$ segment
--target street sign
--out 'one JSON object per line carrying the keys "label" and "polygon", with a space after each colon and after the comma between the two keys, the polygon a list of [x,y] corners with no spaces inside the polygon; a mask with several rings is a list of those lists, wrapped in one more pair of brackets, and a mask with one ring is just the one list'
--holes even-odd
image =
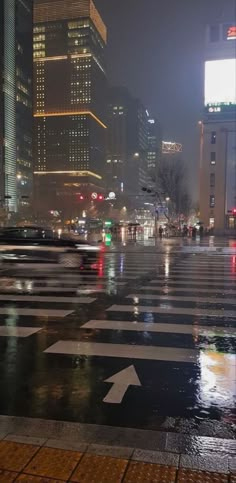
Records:
{"label": "street sign", "polygon": [[91,197],[94,201],[95,200],[98,198],[98,194],[95,192],[94,191],[91,195]]}

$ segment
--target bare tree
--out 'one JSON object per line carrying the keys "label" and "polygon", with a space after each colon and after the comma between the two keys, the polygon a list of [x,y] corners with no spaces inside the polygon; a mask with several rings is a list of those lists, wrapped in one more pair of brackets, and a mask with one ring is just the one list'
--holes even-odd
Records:
{"label": "bare tree", "polygon": [[151,176],[154,188],[160,203],[165,204],[166,199],[168,199],[168,207],[169,217],[175,217],[181,215],[188,216],[192,205],[191,198],[188,191],[186,169],[184,162],[180,160],[178,161],[171,159],[169,160],[163,159],[159,161],[155,174]]}

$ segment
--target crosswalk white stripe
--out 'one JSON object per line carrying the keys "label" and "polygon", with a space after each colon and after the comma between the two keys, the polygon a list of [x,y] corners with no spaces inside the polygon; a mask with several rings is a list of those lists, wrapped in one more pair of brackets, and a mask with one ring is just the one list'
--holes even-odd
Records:
{"label": "crosswalk white stripe", "polygon": [[18,295],[10,294],[12,295],[3,294],[5,295],[0,295],[0,300],[2,301],[21,302],[31,302],[64,303],[70,303],[77,304],[75,303],[89,304],[95,301],[96,300],[95,298],[85,297],[58,297],[50,296],[42,295],[44,296],[36,295]]}
{"label": "crosswalk white stripe", "polygon": [[169,273],[167,277],[165,274],[161,274],[156,276],[156,278],[164,279],[168,278],[169,279],[172,277],[175,279],[183,279],[190,280],[188,279],[197,280],[228,280],[232,281],[231,280],[236,282],[236,274],[227,275],[223,275],[220,277],[213,274],[204,275],[200,274],[184,274],[182,275],[178,274],[174,274],[171,276]]}
{"label": "crosswalk white stripe", "polygon": [[236,333],[235,328],[229,327],[204,326],[195,324],[179,324],[157,323],[136,322],[130,321],[104,320],[91,320],[80,327],[83,329],[90,329],[109,330],[147,332],[167,333],[184,334],[188,334],[196,336],[199,335],[213,335],[221,337],[231,336],[232,337],[236,337]]}
{"label": "crosswalk white stripe", "polygon": [[188,296],[174,296],[167,294],[169,295],[159,295],[147,294],[138,293],[134,294],[130,294],[125,298],[129,299],[158,300],[162,301],[162,300],[166,301],[171,300],[169,301],[191,302],[191,301],[195,302],[204,303],[214,303],[229,304],[234,305],[236,304],[236,300],[235,299],[231,300],[227,298],[212,298],[208,297]]}
{"label": "crosswalk white stripe", "polygon": [[[178,292],[192,292],[196,293],[196,291],[199,292],[205,291],[205,289],[197,288],[191,288],[187,287],[185,288],[160,286],[148,285],[149,286],[139,287],[140,292],[141,291],[148,291],[146,290],[164,292],[170,294],[174,294],[173,295]],[[207,293],[216,294],[217,294],[221,291],[221,295],[230,295],[234,298],[236,294],[236,290],[217,289],[207,288]]]}
{"label": "crosswalk white stripe", "polygon": [[149,313],[163,314],[167,315],[171,314],[182,315],[207,316],[211,317],[215,316],[216,317],[236,317],[236,311],[232,310],[216,309],[215,310],[211,309],[201,308],[197,307],[193,308],[182,308],[170,306],[167,305],[163,307],[148,306],[132,305],[112,305],[107,311],[127,312],[131,312],[135,314],[135,315],[142,312],[146,313],[151,312]]}
{"label": "crosswalk white stripe", "polygon": [[207,286],[211,285],[212,286],[216,285],[222,287],[226,286],[225,285],[234,287],[235,283],[230,281],[224,280],[223,281],[221,277],[221,282],[218,280],[213,279],[208,281],[199,280],[175,280],[168,278],[163,278],[165,279],[153,280],[149,282],[149,283],[162,286],[170,286],[170,287],[174,285],[184,285],[186,284],[196,286]]}
{"label": "crosswalk white stripe", "polygon": [[3,337],[14,337],[25,338],[30,336],[42,330],[42,328],[28,327],[22,327],[10,326],[4,325],[6,326],[0,326],[0,336]]}
{"label": "crosswalk white stripe", "polygon": [[186,273],[192,272],[195,273],[221,273],[226,271],[227,273],[234,274],[234,272],[232,272],[232,268],[223,266],[222,268],[214,267],[205,267],[203,268],[198,266],[194,267],[189,266],[183,267],[176,267],[174,264],[170,269],[171,272]]}
{"label": "crosswalk white stripe", "polygon": [[[32,277],[28,279],[26,278],[13,278],[7,279],[13,281],[16,283],[20,282],[23,284],[29,282],[33,282],[34,287],[42,286],[40,285],[42,284],[47,285],[49,288],[51,285],[51,283],[54,287],[57,283],[61,287],[65,285],[68,285],[72,287],[82,286],[86,288],[87,287],[95,286],[100,285],[104,286],[109,285],[109,287],[112,285],[120,287],[124,286],[128,283],[124,282],[119,282],[115,280],[101,280],[92,281],[90,280],[85,283],[86,282],[71,280],[73,281],[68,280],[52,279],[49,278],[45,279],[35,279]],[[6,286],[6,280],[3,285]],[[0,291],[2,289],[1,285],[0,287]]]}
{"label": "crosswalk white stripe", "polygon": [[73,355],[100,356],[101,357],[113,357],[135,359],[140,359],[153,360],[195,363],[198,359],[198,351],[193,349],[188,349],[153,346],[147,346],[119,344],[100,343],[69,341],[59,341],[44,351],[46,353]]}
{"label": "crosswalk white stripe", "polygon": [[58,317],[63,318],[73,313],[73,311],[71,310],[50,309],[40,308],[27,308],[11,307],[7,306],[9,307],[0,307],[0,315],[6,315],[27,316],[48,317]]}
{"label": "crosswalk white stripe", "polygon": [[[101,288],[96,289],[94,286],[89,288],[85,286],[81,287],[58,287],[51,286],[47,287],[33,287],[30,291],[31,294],[40,293],[46,293],[50,292],[61,293],[78,293],[88,291],[86,292],[93,293],[97,292],[102,293],[107,293],[109,289],[99,289]],[[15,293],[16,295],[22,292],[23,290],[16,289],[15,287],[6,287],[6,289],[0,289],[0,293],[6,292],[9,293]],[[25,292],[26,296],[29,293],[29,290]],[[113,290],[115,290],[115,287],[112,287]],[[59,303],[61,299],[58,299]]]}
{"label": "crosswalk white stripe", "polygon": [[[71,273],[71,274],[62,273],[60,274],[58,273],[56,274],[51,271],[52,272],[42,272],[38,273],[38,276],[34,271],[33,275],[26,277],[36,279],[39,277],[46,277],[44,278],[53,277],[57,277],[58,280],[62,280],[69,279],[73,281],[77,280],[80,281],[85,278],[87,278],[95,281],[100,280],[108,281],[114,279],[118,279],[120,280],[125,279],[130,280],[134,280],[138,277],[137,273],[136,275],[127,275],[126,277],[125,273],[122,275],[116,275],[118,274],[104,276],[106,275],[101,276],[93,274],[84,274],[83,271],[81,273],[75,274]],[[21,273],[21,278],[23,279],[24,278]]]}

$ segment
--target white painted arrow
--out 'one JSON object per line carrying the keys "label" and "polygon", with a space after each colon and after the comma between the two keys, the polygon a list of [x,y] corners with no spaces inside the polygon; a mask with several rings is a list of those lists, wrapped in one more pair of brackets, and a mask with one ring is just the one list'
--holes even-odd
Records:
{"label": "white painted arrow", "polygon": [[117,404],[121,403],[125,394],[127,390],[130,385],[137,386],[141,386],[141,383],[137,374],[134,366],[132,365],[125,369],[115,374],[103,382],[113,383],[113,385],[109,391],[107,395],[103,400],[103,402],[113,404]]}

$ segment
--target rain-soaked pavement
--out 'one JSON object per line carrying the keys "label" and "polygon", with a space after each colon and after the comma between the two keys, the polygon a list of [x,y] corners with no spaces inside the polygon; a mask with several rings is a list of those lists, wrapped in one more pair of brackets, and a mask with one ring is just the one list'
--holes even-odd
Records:
{"label": "rain-soaked pavement", "polygon": [[212,237],[201,242],[168,240],[145,246],[132,244],[110,247],[101,254],[96,271],[62,271],[49,265],[33,265],[0,269],[0,415],[6,415],[154,430],[231,439],[235,436],[235,393],[236,243],[225,240],[215,241]]}

